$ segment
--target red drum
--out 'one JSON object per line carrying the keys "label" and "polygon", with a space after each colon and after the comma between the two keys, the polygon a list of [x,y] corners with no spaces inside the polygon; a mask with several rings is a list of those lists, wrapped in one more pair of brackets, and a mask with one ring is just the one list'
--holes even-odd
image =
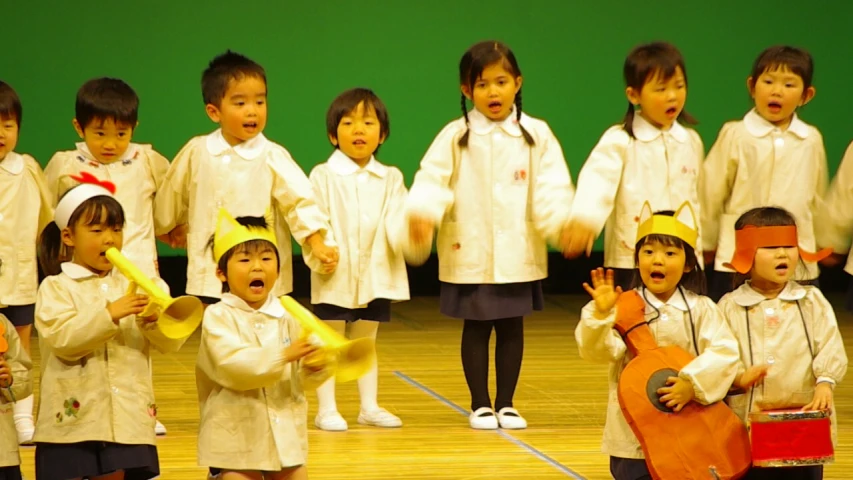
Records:
{"label": "red drum", "polygon": [[759,467],[785,467],[815,465],[831,463],[834,459],[834,450],[831,431],[830,411],[802,411],[798,409],[784,409],[749,413],[749,430],[753,465]]}

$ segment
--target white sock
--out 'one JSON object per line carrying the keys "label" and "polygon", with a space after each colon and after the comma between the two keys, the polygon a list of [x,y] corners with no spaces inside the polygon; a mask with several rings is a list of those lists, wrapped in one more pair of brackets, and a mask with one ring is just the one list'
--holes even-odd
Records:
{"label": "white sock", "polygon": [[[360,397],[361,410],[367,412],[378,410],[379,408],[377,400],[378,392],[378,367],[374,361],[372,368],[357,380]],[[355,322],[351,325],[350,336],[351,339],[364,338],[376,338],[379,322],[367,320],[360,320]]]}
{"label": "white sock", "polygon": [[33,410],[34,396],[31,395],[23,399],[17,400],[13,407],[14,413],[14,418],[16,425],[24,421],[33,422]]}
{"label": "white sock", "polygon": [[[335,394],[335,377],[331,377],[320,386],[316,390],[318,402],[318,414],[329,412],[337,411],[337,408]],[[346,321],[326,321],[324,322],[339,334],[344,336],[346,329]]]}

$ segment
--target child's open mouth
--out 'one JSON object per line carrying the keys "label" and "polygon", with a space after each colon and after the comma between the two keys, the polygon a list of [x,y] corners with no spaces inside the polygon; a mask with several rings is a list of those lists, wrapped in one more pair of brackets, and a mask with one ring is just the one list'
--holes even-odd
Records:
{"label": "child's open mouth", "polygon": [[672,117],[676,116],[678,109],[675,107],[671,107],[666,110],[666,115],[670,117]]}
{"label": "child's open mouth", "polygon": [[358,146],[366,145],[366,141],[365,141],[361,139],[356,139],[358,140],[352,141],[353,145],[360,145]]}
{"label": "child's open mouth", "polygon": [[489,110],[493,113],[498,113],[501,111],[502,107],[502,103],[498,101],[491,101],[493,102],[489,102],[488,106]]}
{"label": "child's open mouth", "polygon": [[775,267],[776,272],[781,275],[787,274],[788,270],[788,264],[786,263],[781,263]]}
{"label": "child's open mouth", "polygon": [[265,284],[264,281],[259,279],[255,279],[250,282],[249,286],[251,291],[256,294],[261,293],[263,292]]}
{"label": "child's open mouth", "polygon": [[773,113],[778,113],[782,110],[782,106],[780,103],[776,102],[770,102],[768,105],[768,110]]}
{"label": "child's open mouth", "polygon": [[249,129],[253,129],[257,128],[257,122],[248,122],[243,124],[243,127]]}
{"label": "child's open mouth", "polygon": [[665,274],[662,272],[651,272],[650,276],[652,280],[661,281],[665,279]]}

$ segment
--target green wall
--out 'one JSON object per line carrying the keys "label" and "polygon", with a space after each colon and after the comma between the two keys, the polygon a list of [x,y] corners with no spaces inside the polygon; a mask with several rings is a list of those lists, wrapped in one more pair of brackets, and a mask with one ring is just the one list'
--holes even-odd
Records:
{"label": "green wall", "polygon": [[625,108],[621,68],[626,52],[637,43],[661,39],[677,44],[686,58],[690,84],[687,109],[702,122],[697,128],[709,149],[723,121],[741,117],[751,105],[744,84],[753,60],[764,47],[781,42],[809,48],[815,58],[817,97],[800,115],[822,131],[833,172],[853,134],[850,112],[853,107],[853,42],[848,31],[853,18],[853,1],[820,2],[819,7],[800,1],[781,0],[771,3],[724,0],[714,2],[680,1],[643,2],[552,0],[491,0],[483,3],[454,0],[299,1],[139,0],[135,2],[3,0],[3,53],[0,57],[0,77],[15,87],[24,102],[24,123],[18,151],[33,154],[44,165],[55,150],[70,148],[77,139],[71,125],[76,90],[85,80],[97,76],[121,77],[135,88],[141,98],[140,123],[133,140],[152,144],[169,158],[191,137],[214,129],[204,112],[199,85],[201,72],[212,57],[230,47],[253,58],[267,68],[270,94],[269,120],[265,135],[287,147],[307,172],[330,154],[324,126],[325,108],[340,91],[355,86],[370,86],[383,98],[391,113],[392,134],[381,155],[382,161],[400,166],[410,183],[422,155],[441,126],[460,114],[456,73],[459,57],[470,44],[489,37],[504,40],[514,49],[525,77],[524,110],[549,122],[562,144],[574,178],[604,129],[620,120]]}

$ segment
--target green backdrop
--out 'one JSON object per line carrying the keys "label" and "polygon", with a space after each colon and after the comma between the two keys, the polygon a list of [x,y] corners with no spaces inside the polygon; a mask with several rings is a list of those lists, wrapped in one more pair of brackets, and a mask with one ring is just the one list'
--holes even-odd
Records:
{"label": "green backdrop", "polygon": [[0,77],[14,86],[24,103],[24,122],[18,151],[31,153],[44,165],[55,150],[71,148],[77,139],[71,125],[76,91],[85,80],[98,76],[118,76],[133,86],[141,98],[140,123],[133,140],[151,144],[169,158],[191,137],[215,128],[205,115],[200,92],[200,73],[212,57],[230,47],[262,63],[268,72],[270,107],[266,136],[286,146],[307,172],[330,154],[324,123],[326,107],[341,90],[356,86],[369,86],[381,96],[390,110],[392,131],[380,160],[400,166],[409,184],[422,155],[437,132],[460,112],[456,69],[460,55],[471,43],[491,37],[506,41],[516,53],[525,77],[524,106],[527,113],[547,120],[561,142],[574,178],[604,129],[620,120],[626,105],[620,67],[627,52],[637,43],[661,39],[677,44],[686,58],[689,80],[688,110],[702,122],[697,127],[708,150],[724,120],[740,118],[751,105],[744,84],[755,56],[766,46],[783,42],[808,48],[815,58],[817,97],[800,114],[823,132],[832,172],[853,135],[853,88],[853,42],[848,31],[853,18],[853,2],[837,1],[810,4],[797,0],[777,0],[771,3],[725,0],[711,2],[663,1],[490,0],[484,3],[455,0],[298,1],[140,0],[135,2],[4,0]]}

